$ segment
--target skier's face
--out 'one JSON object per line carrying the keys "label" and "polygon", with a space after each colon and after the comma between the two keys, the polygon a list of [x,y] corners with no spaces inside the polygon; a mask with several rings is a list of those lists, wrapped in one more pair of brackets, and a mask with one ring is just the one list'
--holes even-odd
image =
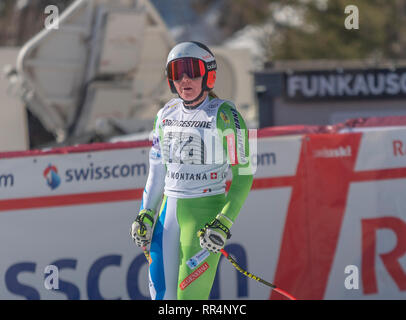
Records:
{"label": "skier's face", "polygon": [[[193,78],[189,78],[184,72],[181,79],[177,80],[174,81],[175,88],[182,99],[188,101],[194,100],[201,93],[202,87],[202,77]],[[194,104],[198,104],[199,103],[205,99],[207,95],[207,91],[205,91],[205,94],[203,94],[202,98],[195,102]]]}

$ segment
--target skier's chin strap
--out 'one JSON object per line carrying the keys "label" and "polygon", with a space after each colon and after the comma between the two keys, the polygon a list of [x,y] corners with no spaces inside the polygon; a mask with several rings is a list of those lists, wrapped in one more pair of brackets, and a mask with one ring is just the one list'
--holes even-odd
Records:
{"label": "skier's chin strap", "polygon": [[205,91],[205,90],[202,89],[200,93],[195,99],[191,100],[184,100],[180,97],[179,93],[178,95],[183,101],[184,107],[187,109],[194,109],[196,108],[204,102],[204,100],[198,104],[194,105],[190,105],[192,104],[196,101],[198,101],[203,95]]}

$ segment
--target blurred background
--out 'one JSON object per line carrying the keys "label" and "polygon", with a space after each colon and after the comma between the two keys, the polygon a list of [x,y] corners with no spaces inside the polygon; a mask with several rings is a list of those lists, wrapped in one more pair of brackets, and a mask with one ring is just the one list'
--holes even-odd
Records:
{"label": "blurred background", "polygon": [[[3,73],[0,83],[0,151],[25,150],[96,142],[144,139],[148,137],[157,111],[172,97],[165,78],[164,66],[168,52],[175,43],[187,40],[201,41],[213,49],[218,63],[218,78],[215,91],[221,98],[233,100],[250,128],[262,128],[272,126],[321,125],[334,124],[356,118],[405,115],[406,79],[405,59],[406,51],[406,0],[295,0],[26,0],[0,0],[0,63]],[[58,25],[44,26],[56,12]],[[355,5],[357,10],[345,12],[349,5]],[[353,29],[345,27],[350,17]],[[59,10],[46,11],[53,5]]]}

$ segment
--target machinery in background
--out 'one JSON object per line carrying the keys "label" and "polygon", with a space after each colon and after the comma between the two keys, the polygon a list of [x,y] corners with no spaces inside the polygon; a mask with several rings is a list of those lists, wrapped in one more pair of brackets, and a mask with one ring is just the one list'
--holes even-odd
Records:
{"label": "machinery in background", "polygon": [[[77,0],[60,15],[57,28],[45,28],[22,47],[18,55],[16,68],[8,71],[7,76],[17,96],[21,98],[27,110],[29,141],[29,149],[106,141],[128,136],[132,139],[146,138],[151,130],[154,118],[158,110],[173,96],[169,90],[163,68],[168,53],[175,43],[167,27],[156,10],[148,0]],[[217,60],[219,69],[216,90],[222,98],[234,101],[250,125],[255,127],[256,119],[250,54],[248,50],[212,47]]]}

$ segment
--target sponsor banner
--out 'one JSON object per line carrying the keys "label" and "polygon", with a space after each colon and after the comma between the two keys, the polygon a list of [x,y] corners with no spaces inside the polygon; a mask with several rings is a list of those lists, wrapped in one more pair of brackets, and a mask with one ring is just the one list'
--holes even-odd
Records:
{"label": "sponsor banner", "polygon": [[51,196],[64,194],[107,191],[134,188],[144,188],[148,172],[148,148],[131,149],[76,153],[61,155],[50,155],[34,157],[24,157],[0,160],[1,171],[0,176],[0,199],[15,199],[25,197]]}
{"label": "sponsor banner", "polygon": [[345,70],[307,71],[284,74],[285,90],[284,97],[289,100],[302,101],[318,99],[365,99],[388,98],[397,98],[406,96],[406,69],[400,68],[395,70],[383,69],[368,70],[368,71],[355,69],[351,70]]}

